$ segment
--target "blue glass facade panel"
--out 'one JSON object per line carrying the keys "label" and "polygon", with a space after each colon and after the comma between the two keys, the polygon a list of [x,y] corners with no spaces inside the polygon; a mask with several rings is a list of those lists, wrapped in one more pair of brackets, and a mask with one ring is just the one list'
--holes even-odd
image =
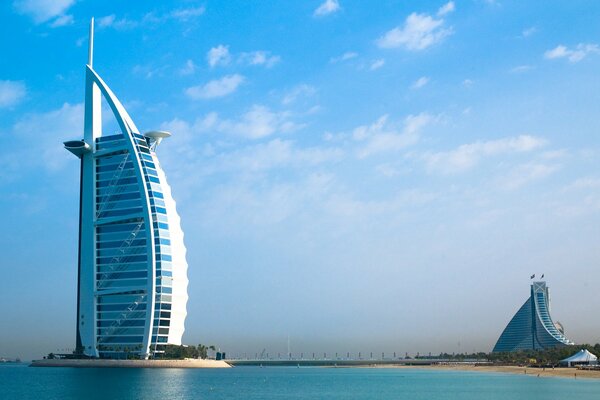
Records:
{"label": "blue glass facade panel", "polygon": [[549,298],[548,289],[544,282],[534,282],[531,287],[531,296],[523,305],[511,320],[502,333],[495,346],[492,352],[507,352],[523,350],[537,350],[572,344],[555,326],[549,311]]}

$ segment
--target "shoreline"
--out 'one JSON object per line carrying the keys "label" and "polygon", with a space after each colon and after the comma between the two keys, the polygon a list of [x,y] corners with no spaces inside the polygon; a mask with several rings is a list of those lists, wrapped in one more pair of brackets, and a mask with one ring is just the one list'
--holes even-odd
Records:
{"label": "shoreline", "polygon": [[537,368],[531,367],[509,366],[479,365],[467,364],[450,364],[446,365],[384,365],[362,366],[357,366],[354,368],[402,368],[447,371],[475,372],[488,373],[505,373],[525,375],[542,378],[556,377],[578,379],[600,379],[600,371],[596,370],[583,370],[575,368],[560,367],[552,368]]}

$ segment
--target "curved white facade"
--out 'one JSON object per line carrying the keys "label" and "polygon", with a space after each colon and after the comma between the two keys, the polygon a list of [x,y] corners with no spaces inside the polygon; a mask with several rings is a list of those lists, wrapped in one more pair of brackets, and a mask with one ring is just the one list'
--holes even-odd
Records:
{"label": "curved white facade", "polygon": [[187,289],[188,284],[187,271],[186,250],[183,239],[184,234],[181,228],[180,218],[176,210],[176,204],[173,198],[170,187],[167,182],[165,174],[158,164],[158,160],[156,160],[158,175],[163,191],[170,231],[173,269],[173,297],[168,344],[181,345],[181,339],[185,329],[184,324],[187,313],[186,307],[188,298]]}
{"label": "curved white facade", "polygon": [[[143,358],[159,354],[165,344],[181,344],[186,314],[187,294],[187,271],[186,252],[179,217],[166,177],[160,166],[155,151],[160,140],[170,134],[158,131],[142,136],[121,103],[91,66],[93,27],[90,36],[90,60],[86,68],[86,87],[84,140],[65,142],[65,148],[81,159],[80,230],[76,353],[90,357],[117,358],[136,356]],[[119,134],[107,135],[103,132],[100,103],[104,96],[120,127]]]}

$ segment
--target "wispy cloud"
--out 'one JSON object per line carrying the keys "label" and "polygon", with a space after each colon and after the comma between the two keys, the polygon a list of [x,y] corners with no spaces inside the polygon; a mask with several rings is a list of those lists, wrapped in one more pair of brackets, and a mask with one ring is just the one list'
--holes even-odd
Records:
{"label": "wispy cloud", "polygon": [[18,13],[30,16],[36,24],[39,24],[54,20],[51,26],[56,27],[66,25],[68,21],[72,21],[72,16],[66,15],[66,11],[75,3],[75,0],[17,0],[12,3]]}
{"label": "wispy cloud", "polygon": [[279,133],[286,133],[297,129],[301,126],[292,121],[290,113],[285,111],[273,111],[269,108],[265,106],[256,104],[237,118],[233,119],[221,118],[217,113],[212,112],[203,117],[198,119],[192,124],[176,120],[170,122],[171,125],[177,124],[177,130],[186,134],[209,133],[220,133],[250,139],[261,139]]}
{"label": "wispy cloud", "polygon": [[437,14],[437,15],[441,17],[454,11],[455,11],[455,4],[453,1],[449,1],[438,9]]}
{"label": "wispy cloud", "polygon": [[398,151],[418,142],[422,129],[434,120],[432,116],[426,113],[422,113],[417,115],[408,115],[401,124],[389,121],[389,115],[383,115],[376,121],[370,125],[359,126],[353,130],[352,135],[354,140],[361,143],[358,150],[357,155],[360,158],[365,158],[378,153]]}
{"label": "wispy cloud", "polygon": [[[39,164],[44,168],[51,171],[55,171],[59,170],[68,162],[68,158],[64,156],[64,148],[54,145],[61,140],[68,140],[79,136],[83,130],[83,104],[72,104],[66,103],[58,109],[47,112],[27,114],[14,125],[13,130],[14,134],[22,140],[26,140],[28,144],[26,147],[28,152],[33,151],[40,155]],[[32,145],[36,149],[31,149]],[[39,134],[43,131],[43,135]]]}
{"label": "wispy cloud", "polygon": [[515,67],[510,70],[511,73],[523,73],[531,70],[535,68],[534,67],[530,65],[520,65]]}
{"label": "wispy cloud", "polygon": [[190,59],[188,59],[185,64],[181,69],[180,67],[179,73],[182,75],[189,75],[193,74],[196,70],[196,66],[192,60]]}
{"label": "wispy cloud", "polygon": [[178,19],[179,20],[184,21],[203,15],[205,12],[205,6],[200,6],[198,7],[184,8],[180,9],[176,9],[172,11],[168,14],[170,18]]}
{"label": "wispy cloud", "polygon": [[156,76],[160,76],[168,67],[167,65],[157,67],[150,65],[142,65],[138,64],[133,67],[132,71],[134,74],[143,76],[146,79],[150,79]]}
{"label": "wispy cloud", "polygon": [[270,136],[276,133],[286,133],[297,129],[298,125],[291,121],[289,113],[285,112],[276,112],[272,111],[267,107],[260,105],[254,105],[250,110],[246,112],[237,120],[215,120],[213,125],[218,131],[244,137],[251,139],[257,139]]}
{"label": "wispy cloud", "polygon": [[341,8],[339,4],[338,0],[326,0],[314,11],[313,16],[317,17],[321,17],[332,14],[338,12]]}
{"label": "wispy cloud", "polygon": [[50,25],[53,28],[71,25],[74,23],[74,19],[72,15],[68,14],[70,15],[63,15],[56,18]]}
{"label": "wispy cloud", "polygon": [[113,14],[102,17],[97,19],[100,28],[111,28],[121,30],[132,29],[144,25],[164,23],[171,20],[183,23],[200,16],[204,14],[205,10],[204,6],[196,7],[177,9],[161,14],[157,14],[153,12],[147,13],[142,17],[133,19],[122,17],[123,18],[118,18]]}
{"label": "wispy cloud", "polygon": [[249,65],[253,65],[264,66],[268,68],[272,67],[276,64],[281,60],[280,56],[274,55],[267,51],[258,50],[260,51],[256,51],[241,53],[239,57],[239,62]]}
{"label": "wispy cloud", "polygon": [[529,152],[539,148],[545,145],[546,141],[540,138],[528,135],[522,135],[520,136],[488,141],[464,144],[455,149],[450,151],[425,154],[424,159],[429,170],[446,174],[462,172],[470,169],[479,163],[483,158],[500,154]]}
{"label": "wispy cloud", "polygon": [[243,52],[236,56],[230,53],[229,46],[223,45],[219,45],[210,49],[207,54],[207,61],[210,67],[223,66],[230,64],[231,60],[237,57],[237,62],[241,64],[253,66],[263,66],[269,68],[280,62],[281,58],[277,55],[273,55],[268,51],[260,50],[248,52]]}
{"label": "wispy cloud", "polygon": [[600,47],[596,44],[591,44],[579,43],[574,49],[570,49],[563,45],[559,45],[552,49],[545,52],[543,56],[547,59],[567,58],[569,62],[574,63],[578,62],[582,60],[587,56],[591,54],[595,54],[600,53]]}
{"label": "wispy cloud", "polygon": [[519,165],[514,168],[505,176],[499,179],[498,186],[506,190],[516,190],[532,182],[543,179],[560,169],[561,166],[545,164],[537,162],[531,162]]}
{"label": "wispy cloud", "polygon": [[194,86],[190,87],[185,90],[186,95],[192,99],[196,100],[201,99],[208,99],[222,97],[226,96],[236,91],[239,86],[244,82],[245,78],[242,75],[236,74],[224,76],[220,79],[213,80],[203,85]]}
{"label": "wispy cloud", "polygon": [[140,22],[124,18],[117,18],[114,13],[113,14],[98,18],[96,22],[98,26],[98,28],[102,29],[107,28],[112,28],[118,30],[123,30],[132,29],[138,26]]}
{"label": "wispy cloud", "polygon": [[292,140],[283,140],[279,138],[275,138],[263,143],[255,144],[248,146],[226,153],[219,154],[216,158],[216,162],[212,167],[212,171],[263,171],[276,168],[289,167],[294,167],[303,168],[322,164],[326,162],[337,161],[343,157],[343,151],[336,148],[310,147],[304,148],[298,147]]}
{"label": "wispy cloud", "polygon": [[565,187],[565,190],[569,190],[576,189],[576,190],[583,189],[600,189],[600,178],[596,177],[585,177],[581,178],[578,178],[569,185]]}
{"label": "wispy cloud", "polygon": [[285,94],[282,100],[282,104],[287,105],[292,103],[296,101],[300,97],[308,97],[314,95],[317,91],[315,87],[306,84],[302,84],[296,86],[289,91]]}
{"label": "wispy cloud", "polygon": [[402,47],[408,50],[413,51],[423,50],[441,41],[446,37],[453,33],[452,28],[444,28],[444,18],[435,18],[427,14],[412,13],[406,19],[403,25],[394,28],[387,32],[375,42],[381,48],[395,48]]}
{"label": "wispy cloud", "polygon": [[24,83],[20,81],[0,80],[0,108],[6,108],[14,106],[21,102],[25,97],[27,93],[26,87]]}
{"label": "wispy cloud", "polygon": [[331,58],[330,61],[330,63],[334,63],[346,61],[354,58],[358,57],[358,53],[354,52],[346,52],[340,56]]}
{"label": "wispy cloud", "polygon": [[425,76],[421,77],[414,82],[412,86],[413,89],[419,89],[421,88],[429,83],[430,79],[429,77],[428,77]]}
{"label": "wispy cloud", "polygon": [[231,60],[231,56],[229,52],[229,46],[221,45],[211,48],[207,53],[207,62],[210,67],[214,67],[220,65],[227,65]]}
{"label": "wispy cloud", "polygon": [[371,71],[376,70],[384,66],[385,62],[385,60],[383,59],[378,59],[371,62],[371,63],[369,68]]}
{"label": "wispy cloud", "polygon": [[525,29],[524,29],[521,34],[522,37],[525,38],[529,37],[537,32],[539,30],[535,27],[530,27]]}

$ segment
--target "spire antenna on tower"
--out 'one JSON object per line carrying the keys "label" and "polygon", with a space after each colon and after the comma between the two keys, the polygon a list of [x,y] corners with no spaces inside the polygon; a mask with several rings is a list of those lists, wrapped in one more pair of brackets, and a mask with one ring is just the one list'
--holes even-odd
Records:
{"label": "spire antenna on tower", "polygon": [[88,58],[88,64],[91,68],[93,65],[93,52],[94,32],[94,17],[92,17],[91,20],[89,30],[89,37]]}

